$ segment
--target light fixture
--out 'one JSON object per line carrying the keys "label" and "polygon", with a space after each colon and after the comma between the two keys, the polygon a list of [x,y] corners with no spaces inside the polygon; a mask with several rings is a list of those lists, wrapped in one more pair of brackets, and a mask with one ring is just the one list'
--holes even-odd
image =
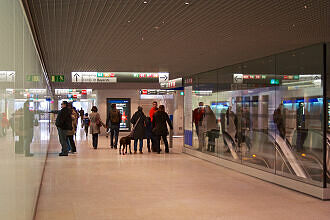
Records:
{"label": "light fixture", "polygon": [[307,5],[305,5],[304,8],[307,9]]}
{"label": "light fixture", "polygon": [[185,2],[185,5],[189,5],[189,2]]}
{"label": "light fixture", "polygon": [[128,20],[128,24],[129,23],[132,21]]}
{"label": "light fixture", "polygon": [[142,3],[146,4],[149,2],[145,1]]}

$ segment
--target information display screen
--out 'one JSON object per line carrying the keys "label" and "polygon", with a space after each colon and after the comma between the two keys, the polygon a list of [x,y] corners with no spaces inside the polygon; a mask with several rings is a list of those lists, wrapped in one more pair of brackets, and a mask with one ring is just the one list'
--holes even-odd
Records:
{"label": "information display screen", "polygon": [[112,104],[116,104],[116,108],[119,110],[122,115],[122,121],[120,125],[120,131],[130,131],[130,127],[131,109],[131,103],[130,98],[107,98],[107,115],[109,115],[109,111],[111,110],[111,106]]}

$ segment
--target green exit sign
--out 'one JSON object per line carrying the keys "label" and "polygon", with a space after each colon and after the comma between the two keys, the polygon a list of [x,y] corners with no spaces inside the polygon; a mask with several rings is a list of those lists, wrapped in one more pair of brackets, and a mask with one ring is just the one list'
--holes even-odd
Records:
{"label": "green exit sign", "polygon": [[55,75],[51,76],[51,81],[54,82],[64,82],[64,75]]}
{"label": "green exit sign", "polygon": [[40,76],[38,75],[27,75],[26,78],[27,76],[27,81],[32,82],[39,82],[40,80]]}

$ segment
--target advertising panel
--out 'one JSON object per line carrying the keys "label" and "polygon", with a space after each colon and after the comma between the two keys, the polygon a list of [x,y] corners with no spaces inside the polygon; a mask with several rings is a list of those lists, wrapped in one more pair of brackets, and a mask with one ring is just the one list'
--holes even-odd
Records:
{"label": "advertising panel", "polygon": [[107,98],[107,115],[109,115],[109,111],[111,110],[111,106],[112,104],[116,104],[116,108],[119,110],[122,115],[122,121],[120,125],[120,131],[130,131],[130,127],[131,109],[131,102],[130,98]]}

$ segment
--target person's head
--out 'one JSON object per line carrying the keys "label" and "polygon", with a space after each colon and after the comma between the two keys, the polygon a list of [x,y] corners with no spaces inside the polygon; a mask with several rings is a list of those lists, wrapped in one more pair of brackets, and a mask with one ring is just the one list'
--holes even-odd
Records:
{"label": "person's head", "polygon": [[165,111],[165,106],[164,105],[160,105],[158,110],[161,111],[165,112],[163,111]]}
{"label": "person's head", "polygon": [[211,113],[212,111],[209,105],[206,105],[205,108],[205,113]]}
{"label": "person's head", "polygon": [[142,112],[143,108],[140,106],[138,106],[138,111]]}
{"label": "person's head", "polygon": [[228,106],[228,111],[231,111],[232,110],[232,106]]}
{"label": "person's head", "polygon": [[114,109],[116,109],[116,104],[112,103],[114,104],[111,104],[111,108]]}
{"label": "person's head", "polygon": [[97,112],[98,110],[99,109],[95,106],[93,106],[91,110],[93,112]]}
{"label": "person's head", "polygon": [[71,109],[72,109],[72,103],[70,101],[67,105],[68,108]]}
{"label": "person's head", "polygon": [[88,113],[85,113],[86,118],[88,115]]}
{"label": "person's head", "polygon": [[299,107],[304,107],[304,102],[300,102],[299,105]]}
{"label": "person's head", "polygon": [[199,107],[203,107],[204,105],[204,103],[203,102],[199,102]]}
{"label": "person's head", "polygon": [[76,107],[74,107],[73,108],[76,112]]}
{"label": "person's head", "polygon": [[61,108],[69,107],[68,106],[68,102],[67,101],[63,101],[61,104]]}
{"label": "person's head", "polygon": [[152,104],[153,108],[157,108],[157,104],[158,105],[156,101],[152,101],[154,102]]}

